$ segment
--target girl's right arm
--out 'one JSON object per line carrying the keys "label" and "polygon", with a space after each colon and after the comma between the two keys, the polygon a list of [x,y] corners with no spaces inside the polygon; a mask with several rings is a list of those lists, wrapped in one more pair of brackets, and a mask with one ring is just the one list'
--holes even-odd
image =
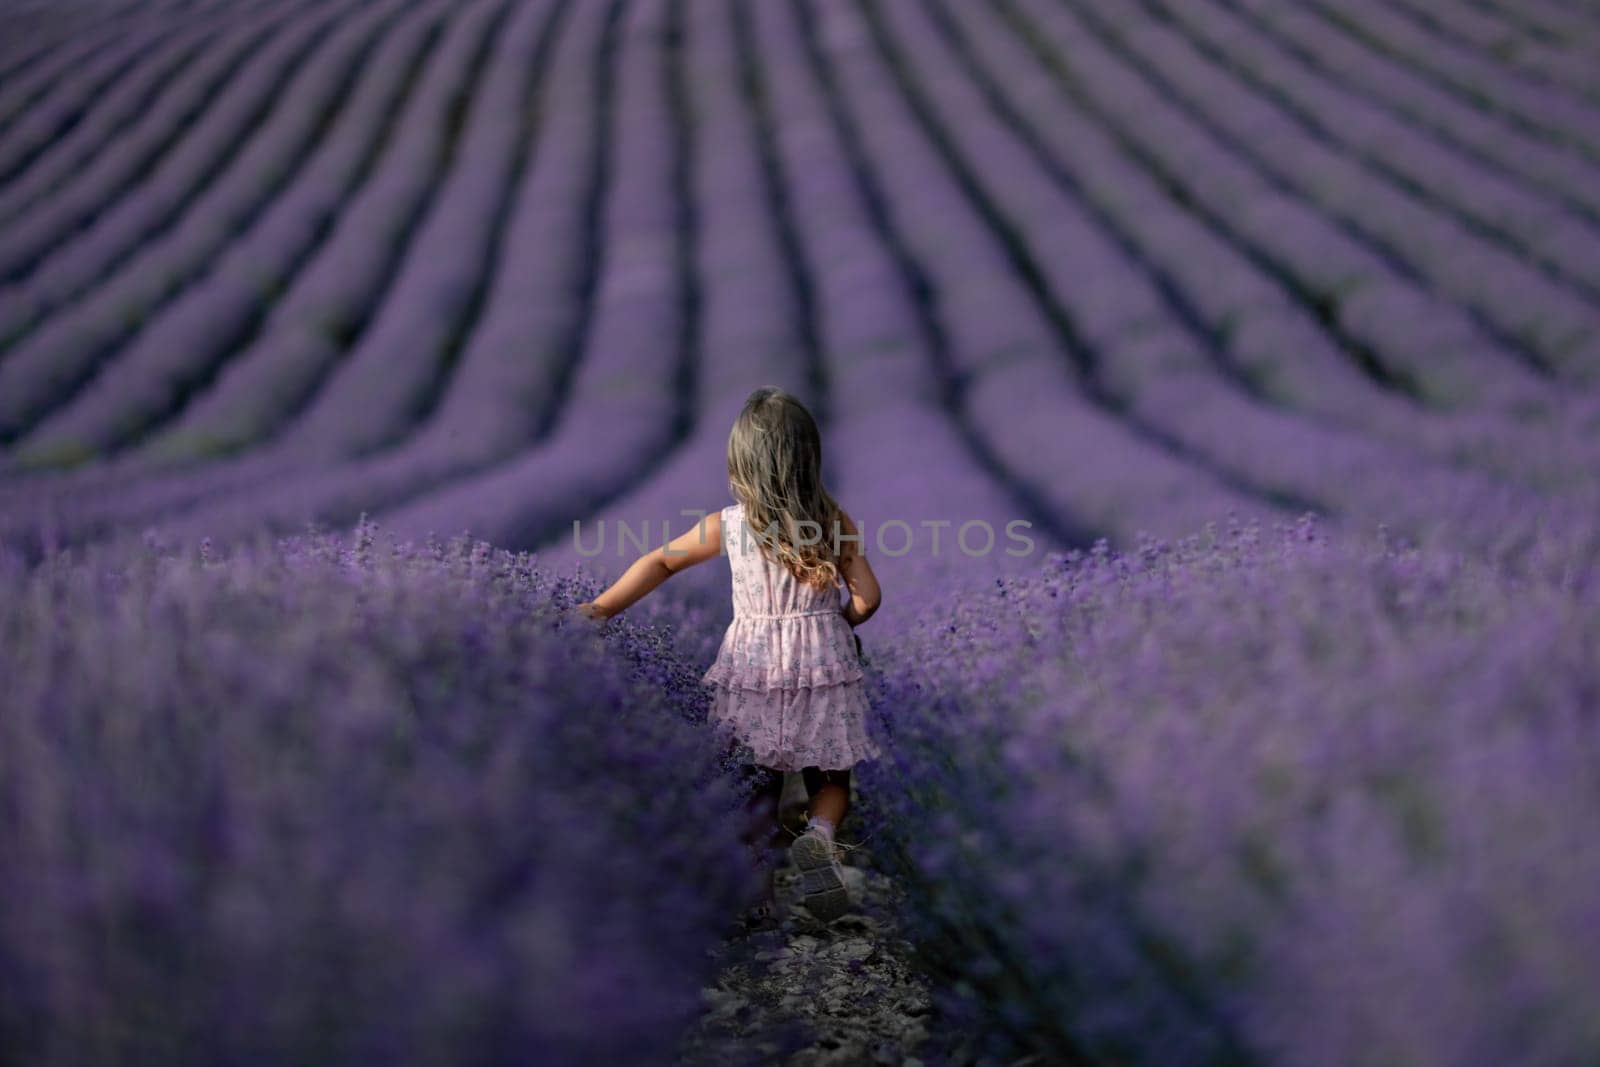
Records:
{"label": "girl's right arm", "polygon": [[617,581],[592,601],[579,605],[578,610],[589,619],[607,619],[624,610],[652,591],[676,573],[717,556],[721,552],[722,528],[720,512],[708,512],[696,525],[665,545],[638,557]]}
{"label": "girl's right arm", "polygon": [[[840,553],[840,569],[850,594],[850,602],[844,609],[843,614],[852,627],[860,625],[875,613],[881,602],[881,590],[871,567],[860,547],[860,540],[841,540]],[[851,518],[841,510],[841,527],[844,533],[854,538],[860,536]]]}

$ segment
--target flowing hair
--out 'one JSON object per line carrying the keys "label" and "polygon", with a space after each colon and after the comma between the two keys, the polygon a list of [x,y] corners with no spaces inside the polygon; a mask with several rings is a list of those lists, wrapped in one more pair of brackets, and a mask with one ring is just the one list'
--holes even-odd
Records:
{"label": "flowing hair", "polygon": [[[841,580],[836,524],[842,524],[842,511],[822,482],[821,437],[812,415],[798,399],[777,387],[762,387],[750,394],[729,435],[727,457],[730,491],[741,505],[763,555],[784,564],[801,583],[824,590],[834,588]],[[807,523],[806,536],[802,536],[801,525]]]}

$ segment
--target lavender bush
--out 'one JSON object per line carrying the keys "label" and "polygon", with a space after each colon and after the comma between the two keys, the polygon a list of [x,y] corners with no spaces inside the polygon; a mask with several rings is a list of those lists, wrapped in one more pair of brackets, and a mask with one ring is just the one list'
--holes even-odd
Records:
{"label": "lavender bush", "polygon": [[321,1063],[658,1062],[696,1012],[709,948],[757,888],[738,840],[738,786],[706,739],[697,670],[650,620],[615,620],[603,637],[567,609],[597,590],[477,541],[383,546],[367,524],[346,539],[322,534],[242,546],[229,555],[95,550],[0,574],[0,896],[0,1045],[16,1063]]}
{"label": "lavender bush", "polygon": [[1592,570],[1519,577],[1448,554],[1327,537],[1308,519],[1263,530],[1252,523],[1168,543],[1147,539],[1125,555],[1105,546],[1056,556],[1047,570],[926,614],[901,642],[876,647],[876,705],[897,752],[862,775],[880,850],[893,858],[909,890],[909,918],[950,983],[946,1006],[1003,1054],[1042,1053],[1049,1062],[1361,1064],[1573,1064],[1600,1056],[1600,846],[1592,830],[1600,813],[1599,603]]}
{"label": "lavender bush", "polygon": [[[1045,1060],[1436,1064],[1596,1061],[1594,847],[1595,560],[1600,559],[1600,21],[1570,0],[1184,0],[762,0],[170,0],[27,3],[0,6],[0,1012],[0,1061],[338,1060],[653,1059],[689,1011],[702,947],[754,888],[726,870],[741,783],[707,743],[698,684],[731,612],[725,568],[698,567],[597,635],[568,628],[563,609],[629,564],[620,524],[656,543],[726,501],[725,434],[748,390],[777,383],[807,400],[823,428],[829,485],[865,530],[906,524],[916,549],[872,548],[887,600],[865,635],[891,760],[864,771],[861,796],[954,1017],[990,1052]],[[959,528],[1025,521],[1033,553],[957,551]],[[379,547],[373,536],[263,539],[369,514],[415,547]],[[1276,526],[1190,536],[1228,514]],[[680,852],[667,871],[650,866],[657,831]],[[1380,522],[1412,548],[1359,540]]]}

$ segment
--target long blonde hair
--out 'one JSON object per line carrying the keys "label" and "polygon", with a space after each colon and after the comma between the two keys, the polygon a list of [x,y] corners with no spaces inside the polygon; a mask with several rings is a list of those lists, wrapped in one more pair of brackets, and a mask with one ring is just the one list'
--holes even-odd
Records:
{"label": "long blonde hair", "polygon": [[[750,394],[729,435],[727,456],[730,491],[743,507],[746,519],[764,556],[782,563],[803,583],[823,590],[834,588],[841,580],[835,530],[843,522],[841,509],[822,482],[821,437],[812,415],[796,397],[777,387],[760,387]],[[821,533],[808,544],[800,534],[800,523],[812,523]]]}

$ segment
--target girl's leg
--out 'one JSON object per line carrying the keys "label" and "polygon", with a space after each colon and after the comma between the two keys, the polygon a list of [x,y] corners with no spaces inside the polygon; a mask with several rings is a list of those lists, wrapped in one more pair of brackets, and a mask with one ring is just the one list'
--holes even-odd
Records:
{"label": "girl's leg", "polygon": [[823,770],[816,767],[806,767],[802,772],[810,803],[810,815],[827,819],[837,831],[849,809],[850,795],[850,770]]}
{"label": "girl's leg", "polygon": [[747,801],[747,821],[743,839],[752,852],[756,870],[765,875],[765,902],[775,902],[775,876],[776,860],[773,852],[782,846],[782,833],[778,820],[779,806],[784,780],[783,772],[755,764],[745,764],[742,768],[742,775],[752,788]]}
{"label": "girl's leg", "polygon": [[[817,829],[798,837],[790,847],[790,857],[800,872],[804,906],[813,916],[828,923],[849,910],[851,902],[838,851],[827,841],[829,836]],[[814,820],[827,820],[836,831],[848,811],[850,770],[830,771],[808,766],[802,772],[810,801],[810,814]]]}

